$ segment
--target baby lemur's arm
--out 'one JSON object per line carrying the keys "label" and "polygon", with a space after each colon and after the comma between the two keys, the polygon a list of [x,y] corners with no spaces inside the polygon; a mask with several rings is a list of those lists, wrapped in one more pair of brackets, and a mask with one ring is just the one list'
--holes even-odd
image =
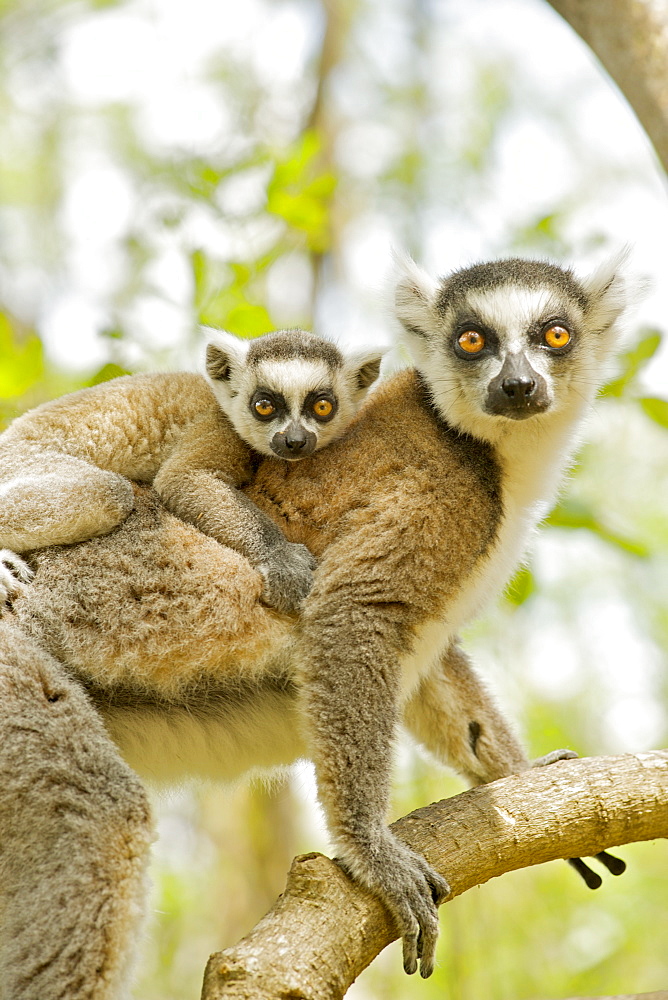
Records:
{"label": "baby lemur's arm", "polygon": [[17,419],[0,437],[0,604],[15,597],[30,578],[29,566],[15,554],[54,545],[72,544],[109,533],[125,520],[135,505],[130,479],[153,482],[167,507],[220,542],[244,554],[264,577],[263,599],[283,612],[293,612],[310,588],[315,561],[305,546],[287,542],[277,526],[235,488],[247,482],[252,472],[252,451],[224,416],[203,377],[187,373],[124,377],[47,403]]}
{"label": "baby lemur's arm", "polygon": [[206,534],[244,555],[264,578],[263,597],[267,604],[287,613],[295,611],[310,589],[316,561],[306,546],[288,541],[276,524],[238,489],[249,476],[249,449],[233,431],[223,412],[212,407],[197,418],[183,431],[170,455],[163,462],[154,479],[154,487],[169,510],[182,519],[193,524]]}

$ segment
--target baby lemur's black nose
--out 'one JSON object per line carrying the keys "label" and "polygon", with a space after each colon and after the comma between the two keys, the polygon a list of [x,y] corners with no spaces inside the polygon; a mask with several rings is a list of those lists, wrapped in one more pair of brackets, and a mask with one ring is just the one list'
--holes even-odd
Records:
{"label": "baby lemur's black nose", "polygon": [[529,377],[521,376],[519,377],[510,377],[503,380],[501,386],[504,393],[512,400],[520,401],[528,399],[534,392],[536,388],[536,384],[535,380]]}
{"label": "baby lemur's black nose", "polygon": [[306,434],[302,431],[294,433],[286,433],[284,440],[286,447],[291,451],[298,451],[304,448],[306,444],[307,438]]}
{"label": "baby lemur's black nose", "polygon": [[296,460],[304,458],[312,454],[319,442],[316,434],[303,427],[294,420],[285,430],[276,432],[269,443],[272,451],[279,457],[290,460]]}

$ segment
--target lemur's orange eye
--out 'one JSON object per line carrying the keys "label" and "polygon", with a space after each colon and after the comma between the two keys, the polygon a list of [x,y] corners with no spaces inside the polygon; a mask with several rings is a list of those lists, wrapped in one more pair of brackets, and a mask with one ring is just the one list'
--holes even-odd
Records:
{"label": "lemur's orange eye", "polygon": [[271,415],[275,412],[275,406],[269,399],[258,399],[254,405],[255,410],[261,417],[267,417]]}
{"label": "lemur's orange eye", "polygon": [[328,399],[322,398],[315,401],[313,405],[313,410],[315,415],[320,418],[328,417],[333,412],[333,403]]}
{"label": "lemur's orange eye", "polygon": [[466,330],[458,336],[458,344],[462,350],[469,354],[478,354],[485,346],[485,338],[483,334],[476,330]]}
{"label": "lemur's orange eye", "polygon": [[571,336],[568,330],[559,324],[556,324],[546,329],[543,335],[544,340],[548,347],[555,349],[559,349],[564,347],[570,342]]}

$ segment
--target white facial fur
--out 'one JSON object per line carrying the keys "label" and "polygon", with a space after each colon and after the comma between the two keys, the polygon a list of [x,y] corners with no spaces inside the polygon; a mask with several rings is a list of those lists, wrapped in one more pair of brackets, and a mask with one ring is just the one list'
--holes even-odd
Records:
{"label": "white facial fur", "polygon": [[[252,348],[252,341],[243,340],[225,332],[207,329],[207,351],[206,376],[220,405],[243,440],[260,453],[289,460],[301,459],[340,437],[356,413],[379,372],[383,348],[342,351],[328,342],[302,331],[285,331],[263,336],[260,351]],[[266,420],[258,419],[255,404],[261,396],[276,405],[276,411]],[[333,413],[329,419],[319,419],[312,405],[319,399],[326,399],[333,405]],[[295,437],[305,439],[302,447],[287,449],[285,441],[294,441]]]}
{"label": "white facial fur", "polygon": [[[315,392],[335,392],[337,380],[336,375],[325,362],[295,359],[286,361],[262,361],[253,369],[240,369],[237,378],[232,379],[232,388],[237,394],[230,402],[227,414],[241,437],[256,450],[264,454],[275,455],[268,442],[276,432],[284,432],[293,421],[317,435],[317,448],[323,447],[342,432],[354,415],[355,410],[345,393],[336,393],[338,399],[344,397],[335,417],[327,423],[319,423],[313,415],[302,412],[308,394]],[[249,401],[258,387],[272,396],[282,396],[287,407],[269,423],[258,422],[251,412]]]}
{"label": "white facial fur", "polygon": [[[617,257],[570,291],[567,282],[561,287],[547,276],[543,283],[540,279],[541,264],[534,265],[537,273],[525,287],[515,280],[486,287],[477,287],[475,280],[467,289],[466,272],[456,295],[449,300],[445,281],[445,293],[410,261],[404,261],[396,293],[396,312],[405,329],[404,338],[442,416],[455,427],[496,444],[508,435],[527,437],[528,433],[537,432],[561,413],[583,408],[593,397],[604,378],[616,338],[614,324],[625,305],[624,286],[618,272],[620,261]],[[487,410],[489,385],[497,378],[507,358],[520,360],[523,356],[541,384],[543,408],[520,421]],[[461,358],[453,347],[461,323],[471,318],[494,337],[494,351],[482,352],[479,358]],[[552,352],[539,342],[537,332],[549,321],[559,319],[573,335],[568,352]]]}

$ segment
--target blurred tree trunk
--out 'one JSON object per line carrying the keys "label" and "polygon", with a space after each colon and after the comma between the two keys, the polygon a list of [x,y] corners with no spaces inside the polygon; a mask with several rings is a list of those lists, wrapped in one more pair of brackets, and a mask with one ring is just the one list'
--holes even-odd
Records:
{"label": "blurred tree trunk", "polygon": [[[668,837],[668,750],[649,753],[564,761],[476,788],[411,813],[394,824],[392,829],[449,879],[453,897],[506,872],[561,858],[592,856],[614,845]],[[237,946],[211,956],[205,975],[201,1000],[221,1000],[234,997],[246,1000],[340,1000],[360,972],[397,936],[389,916],[376,898],[351,882],[333,862],[321,855],[309,854],[294,860],[285,892],[258,925]]]}
{"label": "blurred tree trunk", "polygon": [[256,782],[233,789],[207,788],[200,793],[197,827],[206,831],[216,847],[218,883],[225,886],[225,905],[217,907],[214,916],[217,939],[223,947],[237,940],[240,934],[254,925],[273,903],[285,883],[285,876],[295,852],[299,850],[300,804],[293,792],[291,782],[286,780],[267,785]]}
{"label": "blurred tree trunk", "polygon": [[[318,161],[321,171],[336,174],[335,148],[340,122],[335,118],[327,94],[330,78],[343,56],[356,8],[356,0],[324,0],[322,7],[324,22],[321,48],[317,68],[317,84],[313,104],[304,128],[316,132],[321,144]],[[324,272],[327,258],[338,258],[341,223],[338,200],[333,198],[330,208],[329,233],[329,245],[326,251],[311,251],[310,256],[313,277],[311,311],[311,322],[316,317],[318,299],[325,281]]]}
{"label": "blurred tree trunk", "polygon": [[625,96],[651,141],[664,168],[668,173],[668,4],[663,0],[547,0],[551,5],[573,28],[592,50]]}

